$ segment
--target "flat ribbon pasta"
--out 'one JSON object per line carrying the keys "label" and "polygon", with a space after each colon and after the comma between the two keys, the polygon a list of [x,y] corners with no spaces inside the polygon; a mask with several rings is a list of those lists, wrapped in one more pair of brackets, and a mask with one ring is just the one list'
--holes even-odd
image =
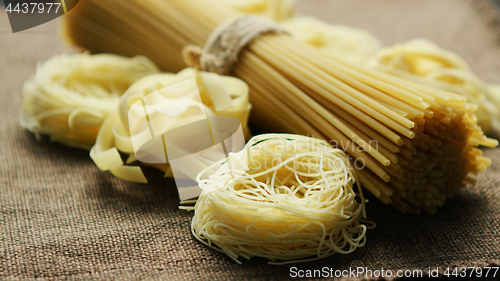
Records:
{"label": "flat ribbon pasta", "polygon": [[270,18],[277,21],[281,21],[291,17],[294,13],[295,4],[298,0],[211,0],[214,4],[227,6],[236,11],[241,13],[248,14],[254,14]]}
{"label": "flat ribbon pasta", "polygon": [[[154,104],[148,106],[158,106],[165,110],[164,122],[160,124],[161,128],[154,128],[163,132],[212,116],[228,116],[237,118],[241,123],[244,134],[248,137],[250,133],[247,125],[251,105],[249,104],[248,87],[244,82],[236,78],[221,76],[211,73],[199,72],[190,67],[176,74],[156,74],[145,77],[132,85],[120,99],[118,107],[105,121],[98,135],[96,143],[89,154],[98,167],[104,171],[108,170],[117,177],[126,180],[138,182],[147,182],[139,167],[135,167],[126,165],[138,160],[135,153],[133,141],[143,139],[144,144],[150,135],[149,128],[145,127],[131,129],[129,124],[134,124],[135,120],[129,120],[129,113],[133,104],[152,93],[168,86],[194,78],[198,87],[201,99],[189,98],[192,93],[188,91],[181,93],[168,92],[162,93],[165,98],[183,98],[181,106],[186,109],[178,113],[173,109],[169,109],[168,104]],[[167,177],[173,177],[167,158],[164,163],[143,163],[159,169],[163,171]],[[119,151],[128,155],[127,163],[123,163]]]}
{"label": "flat ribbon pasta", "polygon": [[314,17],[302,17],[293,17],[286,20],[281,23],[285,30],[286,30],[298,40],[318,47],[325,53],[350,62],[360,64],[366,64],[383,44],[373,35],[367,31],[360,29],[343,25],[336,25],[324,22]]}
{"label": "flat ribbon pasta", "polygon": [[477,77],[471,70],[465,61],[458,55],[450,51],[442,49],[430,41],[423,39],[414,39],[404,43],[381,49],[370,63],[370,66],[403,78],[461,95],[467,97],[467,101],[476,104],[478,107],[476,111],[477,122],[486,134],[491,129],[493,119],[500,119],[500,100],[495,95],[495,88],[488,85]]}
{"label": "flat ribbon pasta", "polygon": [[55,56],[38,66],[36,74],[25,82],[23,90],[24,99],[20,118],[22,126],[35,134],[38,138],[42,135],[49,135],[51,140],[73,147],[90,149],[95,142],[100,126],[107,116],[116,106],[120,97],[132,83],[145,76],[159,72],[154,63],[144,57],[127,58],[111,54],[103,54],[91,55],[87,53],[70,55],[66,54]]}

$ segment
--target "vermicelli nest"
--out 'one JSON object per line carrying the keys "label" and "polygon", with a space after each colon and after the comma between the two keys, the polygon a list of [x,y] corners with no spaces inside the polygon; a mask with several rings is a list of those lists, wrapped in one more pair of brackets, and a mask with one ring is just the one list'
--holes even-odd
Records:
{"label": "vermicelli nest", "polygon": [[355,184],[354,171],[342,150],[332,148],[328,143],[322,140],[297,135],[274,134],[257,136],[251,139],[242,151],[230,155],[227,161],[216,163],[198,174],[198,182],[203,191],[196,204],[194,217],[192,223],[192,232],[198,240],[215,249],[225,253],[238,262],[238,257],[261,257],[280,263],[306,261],[324,258],[336,253],[348,254],[365,244],[366,225],[359,222],[365,211],[364,199],[360,189],[358,200],[354,188]]}

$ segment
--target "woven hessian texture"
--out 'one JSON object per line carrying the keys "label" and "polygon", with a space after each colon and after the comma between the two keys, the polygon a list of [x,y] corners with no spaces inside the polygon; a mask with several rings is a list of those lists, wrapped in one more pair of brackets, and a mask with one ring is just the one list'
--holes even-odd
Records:
{"label": "woven hessian texture", "polygon": [[[289,278],[291,266],[271,266],[261,259],[246,261],[240,266],[225,256],[206,247],[193,238],[190,232],[191,213],[179,210],[176,190],[172,181],[163,179],[160,172],[147,169],[148,185],[124,182],[98,170],[86,152],[50,142],[45,138],[40,142],[30,133],[20,127],[18,115],[21,107],[23,82],[35,72],[37,63],[67,50],[58,39],[56,21],[12,35],[5,12],[0,12],[0,144],[0,279],[12,280],[40,278],[45,279],[124,279],[199,280],[277,280]],[[321,261],[294,265],[301,269],[367,267],[371,269],[424,269],[451,266],[482,266],[500,263],[500,148],[483,150],[485,154],[493,159],[493,164],[486,173],[480,175],[477,186],[460,191],[442,207],[436,215],[403,215],[372,198],[367,206],[369,218],[377,223],[377,227],[367,233],[367,244],[350,255],[336,255]],[[369,29],[387,45],[417,37],[425,37],[463,56],[479,76],[487,81],[500,83],[500,47],[490,24],[495,12],[482,6],[478,8],[465,0],[411,0],[308,1],[298,3],[301,14],[312,14],[329,21]]]}

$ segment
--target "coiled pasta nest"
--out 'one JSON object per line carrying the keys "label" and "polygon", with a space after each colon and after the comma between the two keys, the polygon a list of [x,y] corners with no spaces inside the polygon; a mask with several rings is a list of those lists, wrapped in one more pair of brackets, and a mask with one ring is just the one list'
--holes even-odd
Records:
{"label": "coiled pasta nest", "polygon": [[84,53],[71,55],[66,54],[55,56],[38,66],[36,74],[25,82],[23,90],[24,100],[20,117],[22,126],[35,133],[38,139],[41,135],[49,135],[51,140],[62,143],[69,146],[90,149],[95,142],[97,134],[102,123],[108,114],[116,108],[119,98],[133,82],[145,76],[159,71],[155,64],[143,57],[128,58],[110,54],[102,54],[92,55]]}
{"label": "coiled pasta nest", "polygon": [[[251,135],[247,124],[251,106],[249,102],[248,88],[245,82],[239,79],[206,72],[199,72],[192,68],[187,68],[176,74],[165,73],[150,75],[135,82],[121,97],[114,110],[109,115],[103,123],[96,141],[90,152],[91,158],[102,171],[109,171],[115,176],[121,179],[137,182],[147,182],[139,166],[127,166],[139,159],[144,164],[152,166],[165,172],[165,177],[173,177],[168,159],[163,159],[163,163],[155,162],[151,163],[137,158],[135,153],[138,149],[137,142],[144,143],[154,138],[162,142],[162,134],[170,130],[199,120],[201,115],[204,119],[208,116],[228,116],[236,118],[241,124],[243,133],[247,136]],[[129,114],[134,103],[139,102],[153,93],[158,93],[160,102],[149,104],[153,107],[168,109],[176,98],[185,98],[190,101],[186,107],[190,109],[178,115],[172,116],[162,114],[162,121],[157,123],[156,134],[152,136],[147,125],[143,122],[144,110],[140,106],[138,112],[131,114],[136,117],[129,120]],[[191,79],[195,79],[194,86],[187,91],[183,88],[175,88],[176,85]],[[128,155],[127,162],[123,163],[120,153]],[[193,94],[195,89],[199,94],[197,99]],[[193,173],[193,178],[201,169],[201,168]],[[133,140],[137,141],[134,150]],[[200,112],[200,108],[204,108],[204,112]],[[159,154],[165,153],[160,149]]]}
{"label": "coiled pasta nest", "polygon": [[[342,150],[332,148],[328,143],[322,140],[297,135],[279,134],[258,135],[251,139],[242,151],[230,155],[227,160],[214,164],[198,175],[198,182],[203,191],[195,206],[195,213],[192,223],[192,231],[195,237],[206,245],[223,252],[239,263],[238,258],[264,257],[276,263],[307,261],[324,258],[336,253],[348,254],[365,244],[366,225],[360,222],[365,210],[364,199],[360,189],[360,199],[356,200],[354,171]],[[215,173],[209,174],[216,169]]]}
{"label": "coiled pasta nest", "polygon": [[494,122],[500,121],[500,102],[493,88],[474,74],[464,59],[457,54],[441,48],[432,42],[425,39],[417,38],[410,41],[381,49],[374,57],[370,63],[372,67],[409,80],[461,95],[467,97],[467,101],[478,106],[475,112],[477,119],[477,123],[486,134],[492,129]]}
{"label": "coiled pasta nest", "polygon": [[214,5],[223,5],[230,8],[235,11],[246,14],[255,14],[273,19],[277,21],[281,21],[293,16],[294,12],[295,5],[298,0],[211,0]]}
{"label": "coiled pasta nest", "polygon": [[382,44],[376,37],[366,30],[343,25],[337,25],[324,22],[314,17],[302,16],[298,16],[289,18],[281,23],[284,28],[297,40],[320,48],[325,54],[340,58],[346,61],[362,65],[366,64],[376,53],[381,48]]}

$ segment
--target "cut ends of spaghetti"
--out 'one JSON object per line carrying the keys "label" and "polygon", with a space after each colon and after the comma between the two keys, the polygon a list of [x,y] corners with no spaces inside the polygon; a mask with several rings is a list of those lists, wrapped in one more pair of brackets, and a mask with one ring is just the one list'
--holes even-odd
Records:
{"label": "cut ends of spaghetti", "polygon": [[333,148],[325,141],[298,135],[282,134],[267,134],[254,137],[247,144],[243,150],[207,168],[198,175],[198,182],[203,191],[196,204],[194,217],[192,223],[192,232],[197,239],[208,246],[225,253],[240,264],[239,258],[263,257],[276,264],[310,261],[324,258],[336,253],[347,254],[365,245],[366,225],[359,221],[365,214],[365,200],[359,185],[355,185],[354,171],[346,155],[342,150]]}

